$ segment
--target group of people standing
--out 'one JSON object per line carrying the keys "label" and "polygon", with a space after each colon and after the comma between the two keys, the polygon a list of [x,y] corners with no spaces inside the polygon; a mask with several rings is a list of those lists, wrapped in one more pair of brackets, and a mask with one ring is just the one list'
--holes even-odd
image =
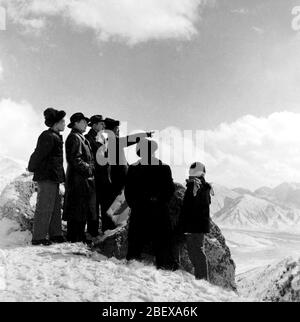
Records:
{"label": "group of people standing", "polygon": [[[158,148],[157,142],[150,139],[152,132],[143,132],[121,138],[119,131],[120,122],[110,118],[103,119],[102,115],[95,115],[88,119],[83,113],[76,113],[71,116],[68,126],[71,130],[65,142],[65,151],[68,171],[64,171],[64,147],[62,134],[66,125],[65,119],[66,113],[52,108],[44,110],[45,125],[49,128],[39,136],[36,148],[29,161],[28,170],[34,173],[33,180],[37,182],[38,195],[34,220],[32,244],[49,246],[53,243],[74,242],[86,242],[86,231],[93,239],[107,230],[117,228],[107,211],[117,197],[124,192],[125,198],[131,210],[128,232],[128,249],[127,260],[140,259],[145,245],[150,242],[154,251],[157,267],[174,270],[178,267],[172,246],[172,229],[167,207],[175,191],[171,169],[154,155]],[[204,234],[209,232],[209,211],[211,186],[205,181],[205,166],[197,161],[191,167],[179,223],[179,234],[186,234],[189,256],[195,268],[196,278],[208,279],[207,262],[204,250]],[[136,144],[136,152],[140,159],[136,163],[129,166],[126,161],[124,148]],[[62,216],[61,213],[62,203],[60,189],[60,183],[65,183],[65,192]],[[67,234],[65,239],[62,232],[62,219],[67,221]],[[84,135],[89,126],[89,132]]]}

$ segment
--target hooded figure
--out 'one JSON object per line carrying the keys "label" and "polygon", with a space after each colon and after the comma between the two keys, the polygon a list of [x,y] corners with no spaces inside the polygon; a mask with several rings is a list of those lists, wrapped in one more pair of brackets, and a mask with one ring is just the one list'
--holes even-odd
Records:
{"label": "hooded figure", "polygon": [[87,127],[89,120],[81,113],[75,113],[71,118],[68,127],[72,129],[66,141],[66,157],[68,165],[66,176],[66,186],[64,208],[63,219],[68,222],[67,231],[67,239],[71,242],[83,242],[86,240],[85,235],[85,227],[88,220],[96,220],[97,216],[94,171],[94,161],[89,143],[83,135]]}
{"label": "hooded figure", "polygon": [[129,166],[125,189],[125,198],[131,210],[129,222],[128,239],[128,249],[127,260],[136,259],[140,259],[145,245],[152,242],[156,263],[157,268],[162,268],[175,270],[177,267],[173,257],[171,241],[171,224],[168,211],[168,204],[174,193],[174,185],[171,170],[169,166],[164,164],[154,156],[157,146],[156,142],[146,139],[142,139],[137,147],[137,155],[142,158],[136,163]]}
{"label": "hooded figure", "polygon": [[37,182],[37,187],[38,191],[37,202],[34,219],[32,245],[43,245],[47,246],[54,242],[64,242],[61,226],[61,199],[59,191],[59,184],[65,182],[65,175],[63,165],[63,139],[60,134],[65,128],[65,122],[64,118],[67,113],[51,108],[44,110],[45,124],[49,129],[45,131],[39,136],[36,148],[29,161],[28,170],[34,173],[33,180]]}
{"label": "hooded figure", "polygon": [[201,162],[196,162],[191,165],[189,172],[189,178],[187,181],[187,187],[184,198],[180,221],[180,230],[187,236],[187,247],[190,259],[195,269],[195,275],[196,279],[203,279],[208,280],[208,271],[207,260],[204,249],[204,242],[205,234],[210,233],[210,213],[211,195],[213,192],[211,185],[205,181],[206,168]]}

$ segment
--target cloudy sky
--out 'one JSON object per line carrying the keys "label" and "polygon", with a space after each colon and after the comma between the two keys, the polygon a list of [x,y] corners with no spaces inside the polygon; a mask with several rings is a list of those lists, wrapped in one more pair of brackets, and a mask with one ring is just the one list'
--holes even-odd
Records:
{"label": "cloudy sky", "polygon": [[[292,27],[293,16],[292,11],[295,6],[300,6],[300,0],[75,0],[0,0],[0,5],[6,9],[6,30],[0,30],[0,154],[26,160],[34,147],[37,136],[43,128],[42,111],[49,106],[65,109],[70,117],[73,112],[82,111],[88,115],[98,114],[119,119],[127,123],[129,131],[140,129],[168,132],[169,127],[182,132],[186,130],[201,131],[204,137],[204,151],[196,157],[207,164],[208,180],[232,187],[240,186],[253,189],[263,185],[273,186],[284,181],[300,181],[300,36]],[[179,167],[173,167],[175,180],[183,181],[187,164]]]}

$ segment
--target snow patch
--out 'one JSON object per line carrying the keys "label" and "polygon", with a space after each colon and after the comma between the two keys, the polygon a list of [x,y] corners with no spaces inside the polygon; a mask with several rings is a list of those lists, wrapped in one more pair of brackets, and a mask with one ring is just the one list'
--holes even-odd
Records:
{"label": "snow patch", "polygon": [[193,275],[183,271],[174,272],[158,270],[154,266],[135,261],[128,262],[124,260],[110,259],[96,253],[92,253],[82,244],[61,244],[48,247],[24,247],[3,250],[4,256],[5,278],[5,288],[0,294],[0,301],[68,301],[75,302],[79,301],[104,302],[109,301],[116,302],[131,301],[146,302],[155,301],[180,302],[185,301],[189,302],[242,301],[234,292],[227,291],[203,281],[196,281]]}
{"label": "snow patch", "polygon": [[30,243],[32,236],[30,232],[28,231],[21,231],[20,225],[18,223],[7,218],[4,218],[0,220],[0,248],[4,248],[13,247],[24,245]]}
{"label": "snow patch", "polygon": [[35,208],[36,207],[37,199],[37,192],[34,192],[30,199],[30,204],[32,208]]}

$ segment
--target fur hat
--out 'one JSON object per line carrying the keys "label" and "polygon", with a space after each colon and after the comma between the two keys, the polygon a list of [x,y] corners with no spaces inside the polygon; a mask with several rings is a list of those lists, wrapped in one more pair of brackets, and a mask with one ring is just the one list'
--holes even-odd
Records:
{"label": "fur hat", "polygon": [[53,125],[61,120],[66,116],[66,112],[64,111],[59,111],[53,108],[47,108],[44,112],[45,121],[45,125],[48,127],[52,127]]}
{"label": "fur hat", "polygon": [[192,177],[200,177],[205,175],[206,173],[205,165],[200,162],[194,162],[191,166],[189,170],[189,176]]}

